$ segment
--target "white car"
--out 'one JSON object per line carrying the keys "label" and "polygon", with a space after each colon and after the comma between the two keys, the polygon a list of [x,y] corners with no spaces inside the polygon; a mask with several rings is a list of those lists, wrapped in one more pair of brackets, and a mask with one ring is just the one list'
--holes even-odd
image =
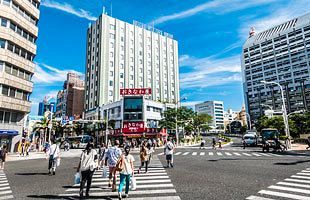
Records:
{"label": "white car", "polygon": [[243,139],[246,145],[249,146],[256,146],[257,144],[257,136],[253,134],[245,134],[243,137]]}

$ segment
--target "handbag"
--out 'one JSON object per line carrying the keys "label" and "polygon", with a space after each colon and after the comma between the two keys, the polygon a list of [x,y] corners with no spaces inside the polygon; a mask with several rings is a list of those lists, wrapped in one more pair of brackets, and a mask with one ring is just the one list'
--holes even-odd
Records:
{"label": "handbag", "polygon": [[56,162],[56,166],[59,167],[60,165],[60,158],[57,158]]}
{"label": "handbag", "polygon": [[104,166],[102,172],[102,178],[107,178],[108,174],[108,171],[106,166]]}
{"label": "handbag", "polygon": [[116,167],[116,171],[122,171],[124,167],[123,159],[122,155],[120,159],[119,157],[119,159],[115,167]]}
{"label": "handbag", "polygon": [[80,177],[80,173],[77,172],[74,177],[74,184],[80,184],[81,178]]}
{"label": "handbag", "polygon": [[136,185],[137,187],[136,183],[136,179],[133,175],[131,178],[131,190],[136,190]]}

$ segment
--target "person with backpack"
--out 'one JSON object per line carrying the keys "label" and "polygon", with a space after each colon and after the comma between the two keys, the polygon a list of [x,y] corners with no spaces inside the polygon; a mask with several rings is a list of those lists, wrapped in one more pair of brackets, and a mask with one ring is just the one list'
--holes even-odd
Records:
{"label": "person with backpack", "polygon": [[143,142],[140,149],[140,159],[141,163],[138,170],[138,172],[139,174],[141,170],[144,165],[145,165],[145,173],[149,172],[148,171],[149,159],[149,152],[147,146],[147,142]]}
{"label": "person with backpack", "polygon": [[165,156],[166,154],[167,168],[172,167],[172,168],[174,167],[173,164],[173,160],[174,146],[170,139],[171,138],[168,138],[166,144],[164,151]]}
{"label": "person with backpack", "polygon": [[92,179],[94,172],[98,166],[97,161],[98,160],[97,156],[97,152],[94,148],[94,144],[90,142],[88,142],[85,149],[82,153],[80,157],[80,161],[78,166],[77,168],[77,172],[81,172],[80,192],[79,193],[80,197],[83,198],[83,192],[86,182],[87,182],[86,190],[85,195],[86,198],[89,197],[89,192],[91,185]]}
{"label": "person with backpack", "polygon": [[122,198],[122,193],[124,182],[126,182],[125,191],[125,197],[128,198],[129,194],[129,190],[130,180],[131,178],[134,174],[134,164],[133,164],[135,160],[133,156],[130,153],[130,146],[126,146],[124,150],[125,152],[121,157],[122,161],[122,165],[123,167],[121,172],[120,170],[120,183],[118,189],[118,196],[119,200],[123,199]]}
{"label": "person with backpack", "polygon": [[59,147],[54,140],[51,140],[52,145],[50,147],[48,152],[49,158],[49,162],[48,167],[49,173],[47,174],[51,175],[55,175],[56,174],[57,160],[58,159],[60,159],[60,149]]}
{"label": "person with backpack", "polygon": [[4,167],[8,151],[7,152],[7,147],[4,145],[2,149],[0,151],[0,169],[3,170],[4,170]]}
{"label": "person with backpack", "polygon": [[[118,164],[119,159],[122,154],[122,152],[120,148],[119,147],[120,144],[118,140],[115,140],[114,145],[114,146],[109,148],[106,154],[105,162],[105,166],[109,166],[109,181],[108,186],[111,187],[112,185],[112,192],[115,192],[116,190],[116,171],[117,173],[116,166],[117,162]],[[112,184],[111,186],[111,182],[112,180]],[[113,181],[112,179],[113,177]]]}
{"label": "person with backpack", "polygon": [[306,142],[308,146],[306,149],[307,151],[310,147],[310,136],[309,136]]}

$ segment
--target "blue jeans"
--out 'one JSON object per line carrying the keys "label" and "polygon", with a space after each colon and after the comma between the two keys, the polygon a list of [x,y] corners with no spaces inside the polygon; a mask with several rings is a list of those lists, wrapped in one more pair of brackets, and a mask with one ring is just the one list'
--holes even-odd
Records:
{"label": "blue jeans", "polygon": [[125,193],[128,194],[129,190],[130,180],[131,176],[129,173],[128,175],[124,174],[120,174],[120,182],[118,190],[119,193],[121,193],[123,188],[124,183],[126,180],[126,184]]}

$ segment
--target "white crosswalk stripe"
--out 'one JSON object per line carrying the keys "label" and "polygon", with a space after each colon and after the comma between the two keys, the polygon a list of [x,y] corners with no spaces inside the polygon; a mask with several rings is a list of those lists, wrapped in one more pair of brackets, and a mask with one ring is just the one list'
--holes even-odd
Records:
{"label": "white crosswalk stripe", "polygon": [[200,156],[204,156],[205,154],[205,152],[200,152]]}
{"label": "white crosswalk stripe", "polygon": [[1,179],[0,184],[0,200],[13,199],[14,199],[14,196],[12,195],[12,191],[9,185],[9,183],[7,179],[5,174],[4,174],[3,170],[0,170],[0,178],[1,176],[0,181]]}
{"label": "white crosswalk stripe", "polygon": [[176,153],[175,154],[175,155],[179,155],[183,152],[178,152]]}
{"label": "white crosswalk stripe", "polygon": [[222,156],[223,154],[221,152],[217,152],[217,155]]}
{"label": "white crosswalk stripe", "polygon": [[192,154],[193,156],[197,155],[197,152],[193,152]]}
{"label": "white crosswalk stripe", "polygon": [[[308,172],[307,174],[308,169],[306,170],[301,171],[303,172],[295,173],[298,175],[293,175],[289,178],[284,179],[284,180],[279,182],[274,185],[269,186],[267,189],[260,190],[256,196],[253,195],[246,198],[246,199],[251,200],[267,200],[271,198],[275,198],[277,199],[279,198],[303,200],[310,200],[310,176]],[[263,195],[261,196],[258,195]]]}
{"label": "white crosswalk stripe", "polygon": [[215,154],[213,152],[209,152],[209,154],[207,155],[213,156]]}
{"label": "white crosswalk stripe", "polygon": [[226,155],[231,156],[232,156],[232,154],[228,152],[225,152]]}
{"label": "white crosswalk stripe", "polygon": [[[125,199],[130,200],[180,200],[180,196],[176,195],[176,191],[165,169],[159,160],[157,156],[154,156],[152,160],[148,169],[148,173],[144,173],[144,167],[139,174],[135,173],[134,177],[135,176],[137,186],[135,191],[129,191],[129,198]],[[102,170],[98,170],[93,174],[92,186],[90,190],[90,197],[98,198],[103,197],[101,198],[117,199],[117,192],[111,192],[111,188],[108,187],[108,178],[102,178]],[[58,195],[62,198],[67,199],[79,199],[79,184],[74,184],[72,187],[68,188],[64,194]],[[117,176],[117,188],[118,190],[119,178],[119,173]],[[136,173],[139,166],[135,166],[135,171]],[[138,158],[135,160],[139,160]],[[125,192],[123,189],[123,193]]]}

